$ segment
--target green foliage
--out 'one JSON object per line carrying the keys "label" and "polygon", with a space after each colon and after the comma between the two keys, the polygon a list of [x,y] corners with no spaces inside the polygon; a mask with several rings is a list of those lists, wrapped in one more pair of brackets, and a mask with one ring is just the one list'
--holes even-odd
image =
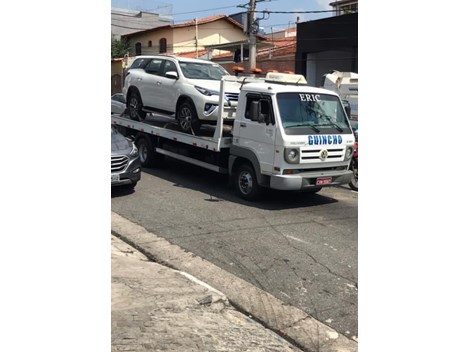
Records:
{"label": "green foliage", "polygon": [[124,57],[128,50],[128,45],[126,40],[122,39],[116,39],[111,36],[111,58],[122,58]]}

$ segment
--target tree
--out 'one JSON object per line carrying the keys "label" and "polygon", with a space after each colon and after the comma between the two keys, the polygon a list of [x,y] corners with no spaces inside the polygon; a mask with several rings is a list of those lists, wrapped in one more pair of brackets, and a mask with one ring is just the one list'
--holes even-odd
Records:
{"label": "tree", "polygon": [[123,39],[118,39],[114,38],[111,34],[111,58],[123,58],[126,54],[128,50],[128,45],[127,40]]}

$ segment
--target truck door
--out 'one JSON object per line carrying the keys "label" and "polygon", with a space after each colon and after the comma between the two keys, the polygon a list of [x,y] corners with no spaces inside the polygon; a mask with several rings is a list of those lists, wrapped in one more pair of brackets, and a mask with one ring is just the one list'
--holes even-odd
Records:
{"label": "truck door", "polygon": [[[239,124],[238,129],[239,145],[250,150],[256,154],[260,163],[261,172],[271,174],[273,170],[276,130],[275,126],[271,96],[260,94],[248,93],[246,99],[245,112],[243,118],[235,120],[235,124]],[[259,111],[262,117],[261,119],[258,119],[250,112],[253,101],[258,102],[259,106]]]}

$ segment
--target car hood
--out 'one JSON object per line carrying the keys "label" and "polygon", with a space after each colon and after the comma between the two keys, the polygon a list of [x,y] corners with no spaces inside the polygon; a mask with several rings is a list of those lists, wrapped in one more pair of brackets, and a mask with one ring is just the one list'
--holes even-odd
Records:
{"label": "car hood", "polygon": [[[207,89],[216,91],[220,91],[220,80],[204,80],[192,79],[188,79],[189,82],[194,85],[197,86]],[[240,92],[240,84],[236,82],[226,82],[225,89],[226,92],[239,94]]]}
{"label": "car hood", "polygon": [[133,147],[132,143],[121,134],[116,131],[112,129],[111,132],[111,154],[113,155],[120,154],[120,155],[124,154],[128,154],[132,151]]}

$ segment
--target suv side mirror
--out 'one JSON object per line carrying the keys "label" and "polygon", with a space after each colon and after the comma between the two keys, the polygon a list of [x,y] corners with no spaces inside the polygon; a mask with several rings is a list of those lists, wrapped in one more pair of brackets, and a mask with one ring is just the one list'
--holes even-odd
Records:
{"label": "suv side mirror", "polygon": [[178,80],[177,79],[179,78],[177,72],[173,71],[169,71],[165,73],[165,77],[172,79]]}

